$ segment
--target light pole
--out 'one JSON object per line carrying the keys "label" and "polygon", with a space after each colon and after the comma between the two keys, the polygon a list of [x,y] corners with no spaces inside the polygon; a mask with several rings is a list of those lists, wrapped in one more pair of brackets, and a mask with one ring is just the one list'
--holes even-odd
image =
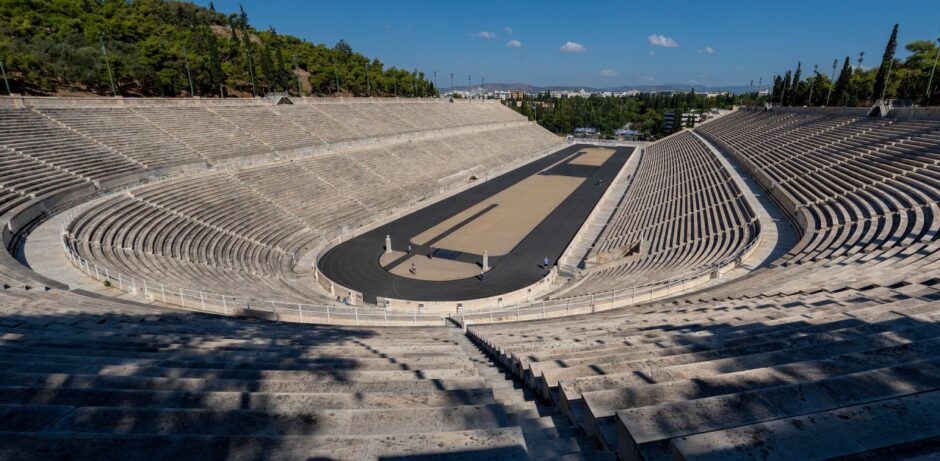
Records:
{"label": "light pole", "polygon": [[815,82],[818,78],[818,65],[814,65],[813,74],[814,76],[812,84],[811,82],[811,87],[809,92],[808,103],[809,106],[812,106],[813,89],[814,89]]}
{"label": "light pole", "polygon": [[485,101],[486,96],[485,89],[485,76],[481,75],[481,101]]}
{"label": "light pole", "polygon": [[192,80],[190,68],[188,60],[188,55],[186,50],[185,43],[181,43],[181,45],[184,57],[184,61],[186,66],[188,80],[190,88],[190,97],[194,97],[195,95],[193,82]]}
{"label": "light pole", "polygon": [[369,64],[367,61],[365,64],[365,70],[367,81],[367,94],[370,98],[371,96],[371,86],[369,74]]}
{"label": "light pole", "polygon": [[438,91],[438,95],[439,94],[437,78],[437,74],[436,70],[434,71],[433,72],[434,86],[436,91]]}
{"label": "light pole", "polygon": [[[940,46],[938,46],[938,50],[935,56],[935,60],[933,65],[931,71],[927,86],[926,93],[926,105],[929,105],[930,99],[930,93],[932,81],[937,64],[938,58],[940,58]],[[938,45],[940,45],[940,38],[937,38]]]}
{"label": "light pole", "polygon": [[830,99],[833,87],[835,83],[834,80],[834,75],[836,68],[838,64],[838,59],[833,60],[832,71],[829,89],[826,100],[826,104],[825,107],[829,106]]}
{"label": "light pole", "polygon": [[3,59],[0,59],[0,74],[3,74],[2,75],[8,95],[12,95],[12,94],[8,80],[3,63]]}
{"label": "light pole", "polygon": [[453,97],[455,91],[454,86],[454,74],[452,73],[450,73],[450,81],[451,97]]}
{"label": "light pole", "polygon": [[98,33],[100,45],[102,51],[108,74],[112,90],[113,97],[117,97],[116,88],[108,59],[107,51],[103,39],[103,34],[100,32]]}
{"label": "light pole", "polygon": [[468,75],[468,84],[467,89],[468,99],[471,100],[472,100],[471,88],[471,77],[472,77],[469,73]]}

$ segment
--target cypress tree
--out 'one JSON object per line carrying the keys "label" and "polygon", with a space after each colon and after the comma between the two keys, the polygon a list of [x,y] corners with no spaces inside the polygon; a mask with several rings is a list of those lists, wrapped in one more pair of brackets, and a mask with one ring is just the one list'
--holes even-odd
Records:
{"label": "cypress tree", "polygon": [[852,76],[852,68],[850,62],[850,58],[846,56],[843,66],[838,78],[835,83],[834,90],[834,103],[836,104],[845,105],[847,101],[849,92],[849,88]]}
{"label": "cypress tree", "polygon": [[799,94],[799,90],[801,75],[801,63],[799,60],[797,67],[792,79],[791,91],[790,92],[791,94],[788,98],[790,105],[796,105],[800,103]]}
{"label": "cypress tree", "polygon": [[898,24],[895,24],[888,42],[886,46],[882,61],[875,79],[872,99],[879,99],[884,91],[887,81],[887,75],[890,64],[893,60],[896,49],[897,43]]}

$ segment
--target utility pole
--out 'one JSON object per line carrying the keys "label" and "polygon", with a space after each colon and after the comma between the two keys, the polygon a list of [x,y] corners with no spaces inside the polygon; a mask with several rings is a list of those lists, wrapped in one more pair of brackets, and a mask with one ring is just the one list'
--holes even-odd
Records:
{"label": "utility pole", "polygon": [[[935,56],[935,60],[933,65],[931,71],[927,86],[926,93],[926,101],[925,105],[929,105],[931,92],[930,94],[932,82],[937,64],[938,58],[940,58],[940,46],[938,46],[938,50]],[[940,38],[937,38],[938,45],[940,45]]]}
{"label": "utility pole", "polygon": [[103,39],[103,34],[100,32],[98,33],[100,45],[107,70],[112,90],[113,97],[117,97],[116,87],[114,82],[113,77],[108,59],[107,51]]}
{"label": "utility pole", "polygon": [[833,60],[832,71],[829,89],[826,100],[826,104],[825,107],[829,106],[830,99],[833,87],[835,83],[834,78],[834,74],[838,64],[838,59]]}
{"label": "utility pole", "polygon": [[814,76],[812,84],[811,82],[811,87],[809,92],[808,103],[809,106],[812,106],[812,99],[814,86],[815,82],[818,78],[818,65],[814,65],[813,74]]}
{"label": "utility pole", "polygon": [[8,80],[3,63],[3,59],[0,59],[0,74],[2,74],[2,78],[3,78],[8,95],[12,95],[12,94]]}
{"label": "utility pole", "polygon": [[184,57],[184,61],[186,66],[188,80],[190,88],[190,97],[195,97],[194,87],[191,75],[190,66],[189,66],[187,50],[186,51],[185,43],[181,43],[181,45]]}

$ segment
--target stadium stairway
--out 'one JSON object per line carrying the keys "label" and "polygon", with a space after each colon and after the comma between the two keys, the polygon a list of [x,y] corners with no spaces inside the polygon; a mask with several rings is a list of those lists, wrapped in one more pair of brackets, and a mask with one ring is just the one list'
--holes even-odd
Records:
{"label": "stadium stairway", "polygon": [[85,297],[52,289],[38,294],[10,288],[0,294],[0,459],[127,459],[130,453],[144,459],[325,459],[348,460],[411,459],[484,460],[615,460],[615,454],[603,450],[556,408],[545,404],[481,351],[458,329],[345,328],[275,323],[253,319],[233,319]]}
{"label": "stadium stairway", "polygon": [[478,375],[482,377],[492,390],[496,401],[503,405],[511,423],[520,426],[532,460],[556,459],[568,461],[585,460],[617,460],[612,452],[601,449],[595,440],[587,435],[560,412],[558,408],[544,403],[519,380],[514,379],[512,373],[504,371],[503,367],[484,352],[483,348],[472,342],[467,336],[461,334],[456,337],[457,342],[467,353]]}

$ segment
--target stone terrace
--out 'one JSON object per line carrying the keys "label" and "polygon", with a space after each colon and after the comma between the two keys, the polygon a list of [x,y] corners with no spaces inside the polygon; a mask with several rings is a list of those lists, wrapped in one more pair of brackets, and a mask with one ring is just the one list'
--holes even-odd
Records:
{"label": "stone terrace", "polygon": [[593,437],[624,459],[816,459],[861,456],[882,456],[894,459],[938,455],[936,441],[940,435],[940,361],[940,250],[936,231],[937,151],[940,145],[937,122],[866,118],[823,112],[739,112],[696,129],[749,169],[804,230],[802,242],[774,264],[735,281],[664,301],[590,315],[532,322],[471,327],[470,335]]}

